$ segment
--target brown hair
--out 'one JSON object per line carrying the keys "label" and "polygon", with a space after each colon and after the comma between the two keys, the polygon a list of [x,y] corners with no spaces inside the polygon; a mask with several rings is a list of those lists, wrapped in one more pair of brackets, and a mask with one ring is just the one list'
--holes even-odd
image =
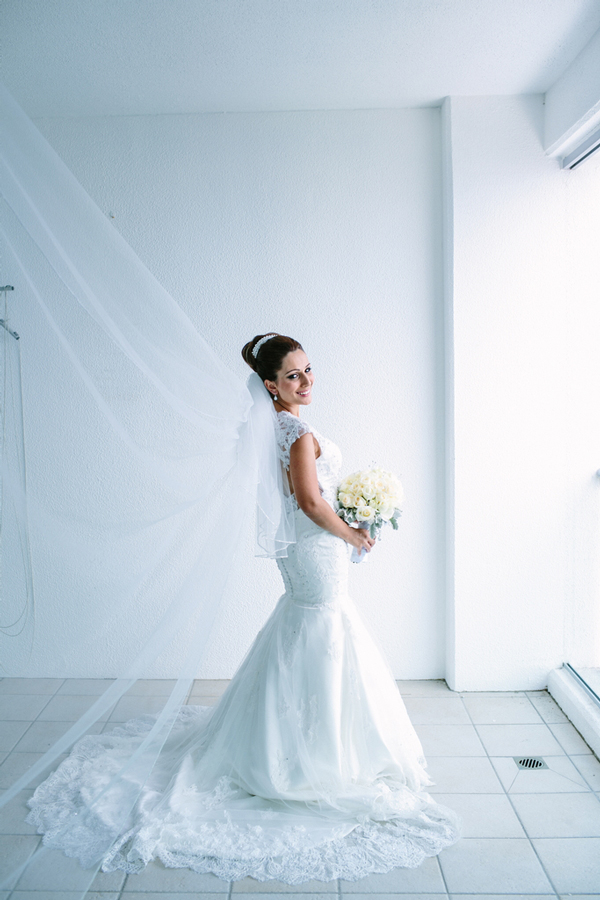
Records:
{"label": "brown hair", "polygon": [[[262,381],[268,380],[275,381],[278,373],[281,369],[283,360],[288,353],[303,349],[300,343],[291,337],[272,333],[261,335],[257,335],[242,348],[242,355],[246,363],[258,374]],[[261,345],[255,358],[252,352],[253,347],[264,337],[268,334],[273,335]]]}

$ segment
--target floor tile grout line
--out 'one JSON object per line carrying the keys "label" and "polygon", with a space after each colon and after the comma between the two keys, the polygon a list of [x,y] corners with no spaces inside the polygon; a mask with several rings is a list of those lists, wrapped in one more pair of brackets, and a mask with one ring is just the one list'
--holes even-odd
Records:
{"label": "floor tile grout line", "polygon": [[[498,796],[503,793],[512,790],[514,783],[514,779],[508,788],[496,792],[487,790],[469,792],[471,791],[428,791],[433,797],[444,796],[448,797],[459,796],[467,796],[471,797],[484,796]],[[520,796],[529,796],[536,795],[541,793],[558,797],[565,795],[575,794],[579,796],[597,792],[589,790],[571,791],[560,791],[554,790],[544,791],[526,790],[515,792]],[[470,760],[474,758],[481,759],[485,757],[451,757],[455,759]],[[493,757],[496,759],[505,759],[510,757]],[[559,773],[554,773],[561,777],[567,779]],[[527,774],[524,770],[523,772],[517,774]],[[584,787],[582,784],[578,786]]]}
{"label": "floor tile grout line", "polygon": [[[504,792],[512,808],[535,855],[557,899],[561,900],[560,894],[556,888],[552,879],[547,871],[531,838],[529,835],[508,791],[504,786],[503,781],[498,777],[500,782],[504,790]],[[484,749],[490,764],[493,767],[492,759],[483,741],[479,737]],[[466,705],[467,713],[472,722],[472,718]],[[515,783],[513,779],[511,786]],[[474,721],[473,726],[476,728]]]}
{"label": "floor tile grout line", "polygon": [[441,878],[446,892],[446,896],[449,900],[449,890],[445,875],[443,871],[439,857],[439,853],[435,856]]}
{"label": "floor tile grout line", "polygon": [[[43,845],[43,840],[41,835],[35,835],[38,839],[37,843],[33,850],[30,854],[26,862],[28,866],[30,861],[33,856]],[[18,877],[13,887],[8,889],[9,893],[6,900],[11,900],[16,890],[18,890],[18,885],[21,878],[24,873],[25,869],[24,869]]]}
{"label": "floor tile grout line", "polygon": [[[478,729],[480,727],[485,727],[489,724],[495,725],[496,723],[476,723],[471,718],[471,723],[475,729],[475,730],[480,741],[484,748],[486,754],[491,760],[491,757],[486,748]],[[561,756],[565,756],[569,759],[569,755],[552,731],[548,723],[542,721],[541,724],[547,728],[551,735],[558,744],[562,751]],[[533,724],[537,725],[539,723],[497,723],[500,728],[504,725],[511,727],[521,727],[529,724]],[[557,756],[557,754],[545,754],[549,756]],[[467,707],[467,713],[470,718],[470,714]],[[520,754],[524,756],[528,754]],[[505,757],[509,759],[513,757]]]}
{"label": "floor tile grout line", "polygon": [[[586,745],[590,751],[590,754],[578,754],[581,755],[590,755],[595,756],[595,755],[587,743],[575,727],[572,722],[569,721],[568,723],[551,723],[556,725],[563,724],[570,724],[580,738]],[[550,729],[553,736],[565,754],[570,758],[571,754],[567,751],[557,735]]]}
{"label": "floor tile grout line", "polygon": [[126,874],[122,885],[121,886],[117,900],[122,900],[125,889],[125,887],[127,883],[129,878],[129,874]]}
{"label": "floor tile grout line", "polygon": [[[593,793],[593,789],[590,787],[586,781],[585,777],[581,774],[573,762],[570,756],[568,756],[568,758],[571,763],[576,769],[579,774],[589,788],[589,791]],[[564,775],[559,776],[563,778],[571,783],[580,787],[582,786],[568,776]],[[580,791],[576,792],[572,792],[575,793],[584,793]]]}
{"label": "floor tile grout line", "polygon": [[[21,736],[17,740],[13,746],[8,752],[6,759],[1,763],[3,764],[11,753],[14,752],[16,747],[29,731],[33,724],[35,720],[29,722],[27,727]],[[3,722],[12,721],[23,721],[21,720],[3,720]]]}
{"label": "floor tile grout line", "polygon": [[[513,779],[505,790],[505,793],[508,795],[512,789],[521,773],[518,769]],[[490,763],[493,767],[493,762],[490,756]],[[503,785],[501,778],[500,780],[503,787],[504,789],[504,783]]]}
{"label": "floor tile grout line", "polygon": [[[530,722],[500,723],[496,722],[486,723],[476,723],[474,722],[466,704],[465,707],[471,720],[471,724],[477,728],[477,724],[482,725],[490,724],[493,725],[497,724],[502,725],[504,724],[509,725],[543,724],[548,725],[548,724],[533,703],[529,697],[527,697],[526,692],[515,692],[517,700],[522,693],[524,695],[540,720],[540,722]],[[461,696],[464,702],[465,697]],[[512,698],[504,698],[508,700]]]}
{"label": "floor tile grout line", "polygon": [[527,692],[523,692],[526,698],[536,713],[540,718],[543,724],[547,725],[549,728],[549,724],[546,720],[542,714],[537,708],[530,697],[528,696]]}
{"label": "floor tile grout line", "polygon": [[[65,678],[46,678],[32,679],[26,676],[15,676],[13,677],[28,681],[33,680],[41,681],[54,680],[60,681],[60,684],[53,690],[55,691],[49,693],[48,696],[54,696],[60,689],[67,679]],[[5,693],[0,690],[0,696],[28,696],[35,695],[39,696],[44,695],[34,692],[26,692],[18,691]],[[4,680],[10,681],[12,677],[0,678],[0,686]],[[77,679],[81,681],[85,679]]]}
{"label": "floor tile grout line", "polygon": [[548,693],[548,696],[557,707],[559,711],[564,718],[564,721],[554,722],[549,722],[545,717],[542,711],[539,710],[529,695],[525,692],[528,699],[544,722],[544,723],[548,725],[555,724],[566,724],[571,722],[566,715],[562,711],[558,705]]}
{"label": "floor tile grout line", "polygon": [[[40,710],[35,718],[31,720],[18,720],[4,719],[3,722],[14,721],[30,721],[26,729],[23,733],[17,740],[13,746],[8,752],[6,759],[14,750],[17,745],[25,736],[51,700],[56,694],[66,679],[62,679],[60,684],[56,689],[54,693],[48,695],[48,700],[44,707]],[[13,694],[2,695],[4,696],[33,696],[30,694],[20,694],[17,693]]]}
{"label": "floor tile grout line", "polygon": [[48,701],[38,713],[36,717],[34,718],[34,722],[38,721],[39,717],[49,704],[54,697],[56,695],[54,694],[48,696]]}
{"label": "floor tile grout line", "polygon": [[[584,756],[584,758],[589,758],[588,754],[573,754],[569,755],[569,759],[576,769],[580,775],[589,787],[591,791],[598,795],[598,791],[600,790],[600,786],[597,788],[592,785],[591,781],[586,776],[579,768],[573,757],[580,756]],[[597,760],[600,765],[600,761],[593,753],[593,758]]]}

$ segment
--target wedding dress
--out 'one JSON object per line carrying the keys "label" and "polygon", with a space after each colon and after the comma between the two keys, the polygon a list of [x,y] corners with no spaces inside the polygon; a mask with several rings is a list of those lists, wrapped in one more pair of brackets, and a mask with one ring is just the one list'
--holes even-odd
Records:
{"label": "wedding dress", "polygon": [[[33,659],[44,666],[44,625],[58,615],[66,628],[51,631],[52,655],[73,672],[88,671],[87,648],[107,647],[117,680],[0,798],[5,806],[77,740],[71,754],[33,794],[30,816],[47,844],[81,861],[93,881],[95,867],[137,872],[151,859],[233,880],[249,876],[297,884],[312,879],[353,879],[399,866],[414,866],[458,839],[457,817],[431,800],[421,748],[389,671],[347,595],[348,545],[313,524],[282,491],[272,404],[256,372],[244,383],[210,348],[183,310],[153,276],[8,93],[0,85],[0,234],[19,290],[36,311],[67,370],[47,396],[61,400],[54,420],[70,419],[76,390],[83,427],[65,428],[52,477],[33,479],[33,493],[21,473],[3,472],[3,493],[9,488],[22,525],[33,511],[41,552],[74,589],[67,608],[52,579],[37,594],[39,648],[33,645]],[[257,505],[257,554],[277,559],[286,589],[216,708],[179,706],[203,656],[217,612],[227,600],[226,580],[246,515]],[[158,717],[145,716],[100,735],[81,736],[153,665],[180,676]],[[321,450],[316,466],[323,496],[332,504],[341,461],[335,445],[314,433]],[[308,426],[282,413],[277,420],[280,458],[288,464],[291,444]],[[11,887],[26,867],[44,865],[44,847],[12,872],[2,887]],[[85,477],[69,478],[69,461],[86,460]]]}
{"label": "wedding dress", "polygon": [[[296,541],[277,562],[286,589],[216,707],[184,706],[147,780],[142,760],[118,780],[113,777],[151,727],[154,717],[144,716],[106,733],[85,736],[31,798],[29,819],[44,835],[44,842],[90,866],[103,854],[102,870],[137,873],[152,859],[233,880],[249,876],[298,884],[309,880],[356,879],[399,866],[414,867],[459,839],[458,817],[433,801],[424,789],[431,783],[418,737],[411,724],[391,672],[365,628],[347,590],[349,545],[313,523],[297,506],[293,494],[286,499],[295,519]],[[291,413],[277,414],[278,450],[283,465],[289,468],[290,448],[297,438],[311,430],[321,450],[316,463],[321,496],[333,507],[342,459],[338,447]]]}

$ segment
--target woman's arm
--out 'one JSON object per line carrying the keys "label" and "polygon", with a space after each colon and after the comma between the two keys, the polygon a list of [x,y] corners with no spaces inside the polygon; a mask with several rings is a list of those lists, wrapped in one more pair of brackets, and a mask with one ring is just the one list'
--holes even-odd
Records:
{"label": "woman's arm", "polygon": [[359,550],[366,549],[368,552],[375,543],[366,529],[355,529],[346,524],[323,498],[320,493],[316,468],[314,441],[312,433],[306,433],[292,444],[290,451],[290,479],[299,508],[316,524],[334,535],[343,539]]}

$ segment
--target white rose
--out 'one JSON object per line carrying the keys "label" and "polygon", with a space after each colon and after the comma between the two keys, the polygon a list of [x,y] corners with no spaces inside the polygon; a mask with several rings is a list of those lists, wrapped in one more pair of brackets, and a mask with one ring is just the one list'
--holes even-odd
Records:
{"label": "white rose", "polygon": [[375,517],[375,511],[368,506],[363,506],[359,508],[358,507],[356,515],[357,519],[360,523],[370,524],[374,521]]}
{"label": "white rose", "polygon": [[365,499],[369,500],[375,497],[376,491],[374,483],[371,478],[364,478],[361,485],[363,495]]}

